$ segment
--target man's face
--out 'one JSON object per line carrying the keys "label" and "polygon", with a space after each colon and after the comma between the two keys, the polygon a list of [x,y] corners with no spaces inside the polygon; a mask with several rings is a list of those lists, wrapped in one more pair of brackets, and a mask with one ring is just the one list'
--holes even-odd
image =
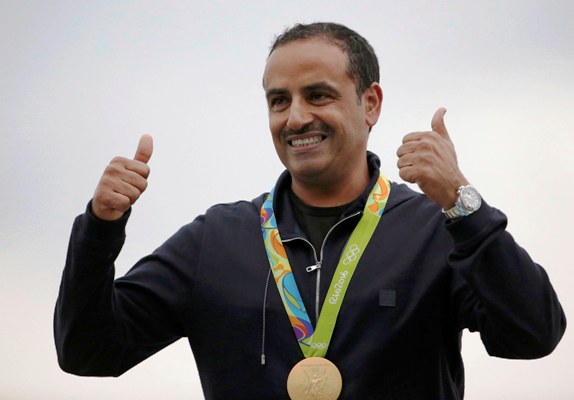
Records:
{"label": "man's face", "polygon": [[322,39],[308,39],[295,41],[276,48],[268,59],[264,73],[263,84],[266,94],[269,111],[269,123],[275,147],[279,158],[295,179],[305,182],[332,184],[352,175],[354,169],[366,167],[365,155],[370,127],[374,124],[367,109],[368,105],[363,93],[360,102],[357,96],[355,81],[346,74],[347,55],[338,47]]}

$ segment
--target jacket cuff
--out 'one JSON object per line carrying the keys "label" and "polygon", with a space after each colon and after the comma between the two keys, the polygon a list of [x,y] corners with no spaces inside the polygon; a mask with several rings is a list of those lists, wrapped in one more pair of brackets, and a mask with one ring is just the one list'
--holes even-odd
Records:
{"label": "jacket cuff", "polygon": [[91,199],[87,206],[85,213],[78,218],[81,225],[84,236],[88,239],[105,242],[111,242],[125,239],[125,228],[131,212],[131,207],[120,219],[113,221],[106,221],[99,218],[94,215],[91,210]]}
{"label": "jacket cuff", "polygon": [[488,205],[484,200],[479,210],[468,216],[460,218],[454,221],[447,221],[446,226],[457,248],[464,248],[476,242],[481,240],[494,231],[499,229],[504,230],[507,224],[507,216],[499,210]]}

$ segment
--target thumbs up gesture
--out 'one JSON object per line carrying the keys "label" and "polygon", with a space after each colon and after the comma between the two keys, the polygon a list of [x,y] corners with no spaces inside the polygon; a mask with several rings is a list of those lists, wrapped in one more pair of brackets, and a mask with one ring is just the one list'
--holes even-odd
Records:
{"label": "thumbs up gesture", "polygon": [[141,137],[134,158],[115,157],[107,166],[98,184],[93,197],[91,207],[92,213],[97,217],[103,220],[112,221],[119,219],[138,199],[147,187],[147,179],[151,170],[147,164],[152,155],[153,147],[153,140],[151,136],[146,134]]}
{"label": "thumbs up gesture", "polygon": [[435,113],[431,122],[432,131],[414,132],[407,134],[403,139],[402,144],[397,151],[399,174],[402,179],[410,183],[416,183],[425,195],[444,209],[453,207],[457,199],[457,191],[460,186],[467,185],[468,182],[459,169],[455,149],[444,123],[445,108],[439,108]]}

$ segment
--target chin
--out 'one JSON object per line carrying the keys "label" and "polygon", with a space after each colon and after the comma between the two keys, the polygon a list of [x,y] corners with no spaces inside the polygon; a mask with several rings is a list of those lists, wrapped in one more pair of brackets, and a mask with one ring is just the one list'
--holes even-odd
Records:
{"label": "chin", "polygon": [[292,165],[287,168],[291,175],[297,178],[305,181],[314,180],[322,176],[324,169],[320,165],[314,164],[316,165],[295,165],[297,166]]}

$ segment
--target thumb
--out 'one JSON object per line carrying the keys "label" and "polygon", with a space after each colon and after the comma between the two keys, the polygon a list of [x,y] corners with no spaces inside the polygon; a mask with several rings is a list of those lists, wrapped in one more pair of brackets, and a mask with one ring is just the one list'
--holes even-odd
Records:
{"label": "thumb", "polygon": [[152,136],[148,134],[144,134],[140,139],[138,145],[135,156],[134,155],[134,160],[142,162],[147,163],[151,157],[153,150],[153,140]]}
{"label": "thumb", "polygon": [[446,127],[444,121],[444,116],[447,110],[443,107],[440,107],[434,114],[431,122],[431,126],[432,130],[438,133],[442,136],[445,137],[449,137],[449,135]]}

